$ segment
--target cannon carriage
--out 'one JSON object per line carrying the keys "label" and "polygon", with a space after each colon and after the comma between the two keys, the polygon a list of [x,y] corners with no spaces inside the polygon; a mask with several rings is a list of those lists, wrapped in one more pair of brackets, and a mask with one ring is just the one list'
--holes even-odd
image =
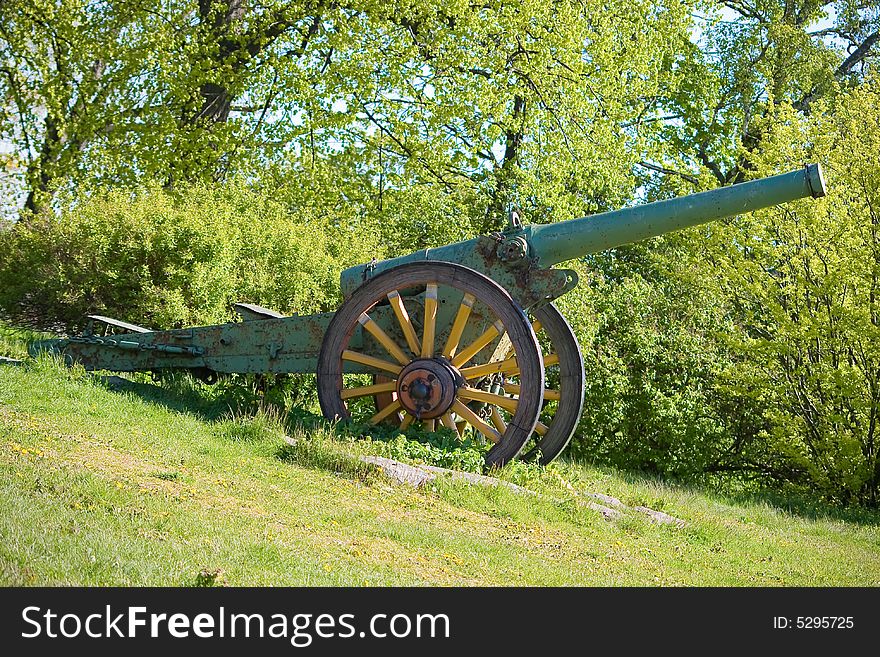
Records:
{"label": "cannon carriage", "polygon": [[547,225],[523,225],[514,214],[505,231],[342,271],[343,304],[333,313],[288,317],[248,303],[235,305],[243,321],[202,327],[153,331],[101,316],[92,317],[112,327],[116,334],[75,336],[34,344],[32,351],[50,350],[90,370],[135,371],[186,369],[209,381],[224,373],[315,373],[321,409],[326,418],[395,426],[402,430],[417,424],[429,432],[443,427],[460,434],[469,432],[487,442],[486,463],[492,467],[518,457],[549,463],[565,449],[574,433],[582,410],[584,375],[581,351],[573,332],[553,301],[578,285],[576,272],[552,266],[600,251],[705,222],[803,198],[825,196],[825,184],[819,164],[813,164],[792,172],[691,195]]}

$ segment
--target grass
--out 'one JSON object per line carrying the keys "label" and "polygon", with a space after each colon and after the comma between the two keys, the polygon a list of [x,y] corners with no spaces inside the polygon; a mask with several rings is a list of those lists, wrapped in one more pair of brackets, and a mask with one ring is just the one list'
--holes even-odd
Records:
{"label": "grass", "polygon": [[[296,430],[292,419],[272,412],[228,414],[223,395],[183,376],[157,387],[143,382],[116,391],[80,371],[66,369],[57,360],[42,358],[18,367],[0,366],[0,585],[428,585],[843,586],[880,584],[880,515],[867,512],[847,515],[777,500],[733,498],[570,463],[548,468],[512,466],[499,475],[544,493],[546,497],[523,496],[501,487],[487,488],[441,480],[421,490],[394,483],[356,458],[361,453],[387,453],[387,443],[353,440],[313,420]],[[575,490],[611,494],[632,505],[643,504],[686,520],[686,527],[653,524],[636,512],[610,521],[576,501]],[[0,354],[22,356],[21,337],[2,333]],[[291,446],[284,438],[290,432],[298,440]]]}
{"label": "grass", "polygon": [[30,342],[52,337],[47,334],[39,333],[26,329],[13,328],[0,323],[0,356],[4,356],[16,359],[22,359],[28,357],[27,346]]}

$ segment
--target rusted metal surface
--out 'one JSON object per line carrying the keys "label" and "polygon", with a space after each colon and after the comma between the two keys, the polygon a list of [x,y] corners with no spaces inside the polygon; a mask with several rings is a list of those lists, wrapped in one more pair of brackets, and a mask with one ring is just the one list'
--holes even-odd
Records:
{"label": "rusted metal surface", "polygon": [[403,408],[418,420],[438,418],[449,410],[455,398],[456,390],[462,380],[457,371],[444,359],[428,357],[414,360],[402,370],[397,380],[396,392]]}
{"label": "rusted metal surface", "polygon": [[99,337],[74,337],[35,345],[37,349],[48,348],[80,364],[87,370],[142,371],[201,368],[220,373],[269,373],[314,372],[326,327],[332,317],[332,313],[314,315],[286,317],[144,333],[133,333]]}

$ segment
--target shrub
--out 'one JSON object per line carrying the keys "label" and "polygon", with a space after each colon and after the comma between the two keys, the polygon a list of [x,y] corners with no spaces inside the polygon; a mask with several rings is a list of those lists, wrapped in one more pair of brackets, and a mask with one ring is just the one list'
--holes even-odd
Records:
{"label": "shrub", "polygon": [[750,154],[754,177],[770,176],[808,161],[822,161],[830,182],[827,199],[802,201],[746,215],[590,258],[591,270],[578,290],[560,300],[583,345],[586,369],[585,412],[571,453],[583,458],[663,475],[696,478],[718,473],[757,480],[761,485],[790,486],[834,502],[880,504],[880,452],[877,448],[880,422],[880,244],[878,138],[858,130],[861,124],[880,121],[880,95],[875,84],[841,95],[829,108],[806,120],[788,107],[777,107],[767,119],[764,150]]}
{"label": "shrub", "polygon": [[40,216],[0,232],[0,309],[15,322],[43,328],[81,329],[87,314],[100,313],[156,329],[214,323],[231,319],[233,302],[248,301],[288,314],[333,310],[339,303],[338,275],[342,268],[369,260],[379,251],[378,239],[367,233],[358,235],[326,213],[311,215],[278,200],[269,192],[258,193],[240,182],[218,187],[193,186],[169,192],[158,187],[103,193],[71,205],[57,216]]}
{"label": "shrub", "polygon": [[688,266],[679,248],[691,238],[672,237],[646,245],[637,245],[592,258],[590,271],[582,276],[581,287],[558,302],[572,324],[583,349],[586,376],[584,412],[570,450],[575,457],[658,475],[689,479],[715,471],[747,471],[761,458],[762,436],[765,426],[758,404],[731,381],[742,382],[741,357],[727,347],[722,335],[736,329],[726,316],[722,296],[704,285],[693,268]]}

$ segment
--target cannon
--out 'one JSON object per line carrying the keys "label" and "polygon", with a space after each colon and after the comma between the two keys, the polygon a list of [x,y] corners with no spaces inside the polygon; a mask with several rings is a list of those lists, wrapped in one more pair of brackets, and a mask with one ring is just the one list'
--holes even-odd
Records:
{"label": "cannon", "polygon": [[802,198],[826,195],[821,166],[813,164],[787,173],[686,196],[551,224],[524,226],[515,212],[503,231],[399,257],[349,268],[341,273],[342,305],[333,313],[287,316],[246,302],[234,305],[242,321],[184,329],[151,330],[103,316],[90,316],[105,325],[105,331],[35,343],[31,352],[50,350],[88,370],[143,371],[186,369],[209,382],[226,373],[316,373],[319,404],[326,419],[395,427],[402,431],[413,425],[432,432],[442,427],[484,442],[486,466],[499,466],[517,457],[549,463],[565,449],[575,432],[583,405],[584,371],[580,347],[568,323],[552,302],[576,286],[577,272],[553,265],[660,234]]}

